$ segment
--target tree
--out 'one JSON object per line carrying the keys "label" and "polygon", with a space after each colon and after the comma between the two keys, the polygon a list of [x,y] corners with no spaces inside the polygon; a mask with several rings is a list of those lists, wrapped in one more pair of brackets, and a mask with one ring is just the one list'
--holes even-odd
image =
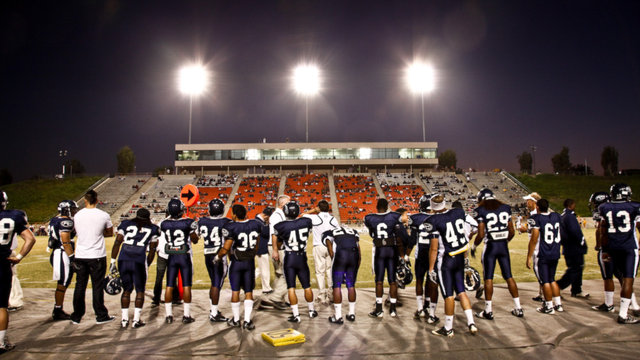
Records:
{"label": "tree", "polygon": [[11,174],[7,168],[4,168],[0,169],[0,186],[11,184],[13,180],[13,178]]}
{"label": "tree", "polygon": [[520,171],[523,173],[531,173],[533,161],[532,154],[528,152],[524,151],[521,155],[517,155],[518,162],[520,166]]}
{"label": "tree", "polygon": [[452,150],[447,150],[443,152],[438,156],[438,160],[439,166],[440,166],[446,169],[456,170],[457,161],[456,152]]}
{"label": "tree", "polygon": [[71,175],[76,174],[78,175],[83,174],[87,171],[86,170],[84,166],[80,161],[76,159],[72,159],[72,160],[66,162],[65,165],[66,169],[66,173]]}
{"label": "tree", "polygon": [[614,146],[607,146],[602,150],[601,160],[601,164],[603,168],[605,176],[611,176],[617,174],[618,170],[618,153]]}
{"label": "tree", "polygon": [[579,164],[572,166],[571,171],[572,174],[577,175],[592,175],[594,174],[592,169],[588,166],[584,167],[586,166],[583,164]]}
{"label": "tree", "polygon": [[552,161],[553,171],[556,173],[565,174],[571,171],[571,164],[569,156],[569,148],[563,146],[561,151],[553,156],[551,160]]}
{"label": "tree", "polygon": [[117,169],[118,173],[133,173],[135,168],[135,156],[131,148],[127,146],[123,146],[119,151],[117,155],[117,161],[118,165]]}

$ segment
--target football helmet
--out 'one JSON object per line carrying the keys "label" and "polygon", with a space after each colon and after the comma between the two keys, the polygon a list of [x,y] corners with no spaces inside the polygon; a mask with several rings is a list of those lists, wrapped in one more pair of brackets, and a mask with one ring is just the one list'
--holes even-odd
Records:
{"label": "football helmet", "polygon": [[72,200],[62,200],[58,205],[57,209],[60,215],[65,216],[72,218],[75,214],[77,211],[78,207],[76,202]]}
{"label": "football helmet", "polygon": [[630,186],[624,183],[616,183],[611,186],[610,191],[611,200],[618,201],[630,201],[632,193]]}
{"label": "football helmet", "polygon": [[431,194],[424,194],[419,200],[419,208],[421,212],[427,212],[429,208],[430,202],[430,198]]}
{"label": "football helmet", "polygon": [[290,219],[294,219],[298,217],[300,213],[300,208],[298,204],[294,201],[290,201],[283,207],[283,211],[286,217]]}
{"label": "football helmet", "polygon": [[399,285],[402,289],[405,286],[410,284],[413,280],[413,275],[411,271],[410,263],[405,261],[404,259],[400,259],[396,268],[396,277]]}
{"label": "football helmet", "polygon": [[167,212],[171,218],[181,218],[183,215],[186,208],[185,207],[181,200],[177,198],[172,198],[169,202],[167,206]]}
{"label": "football helmet", "polygon": [[480,190],[477,195],[477,202],[481,202],[482,200],[495,199],[494,193],[489,189],[485,188],[484,188]]}
{"label": "football helmet", "polygon": [[209,202],[208,208],[209,206],[209,214],[212,216],[219,216],[223,214],[225,205],[224,204],[220,199],[214,199]]}
{"label": "football helmet", "polygon": [[589,205],[588,203],[589,210],[593,213],[597,211],[598,207],[602,204],[610,201],[610,195],[605,192],[602,191],[598,192],[592,193],[589,199]]}
{"label": "football helmet", "polygon": [[5,191],[0,191],[0,210],[5,210],[8,203],[8,197]]}
{"label": "football helmet", "polygon": [[464,275],[464,279],[465,291],[473,291],[478,290],[481,284],[481,278],[479,272],[474,268],[470,266],[465,266]]}
{"label": "football helmet", "polygon": [[116,295],[122,292],[122,281],[120,277],[119,273],[116,269],[116,271],[111,271],[105,279],[105,292],[110,295]]}

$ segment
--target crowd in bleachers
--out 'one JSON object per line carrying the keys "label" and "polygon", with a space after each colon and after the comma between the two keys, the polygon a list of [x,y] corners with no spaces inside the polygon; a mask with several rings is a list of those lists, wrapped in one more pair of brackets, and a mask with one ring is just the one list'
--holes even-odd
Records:
{"label": "crowd in bleachers", "polygon": [[415,175],[412,173],[388,173],[378,173],[376,176],[384,193],[386,198],[391,204],[392,209],[404,208],[413,213],[419,211],[417,201],[425,192],[423,188],[416,182]]}
{"label": "crowd in bleachers", "polygon": [[378,194],[371,176],[365,175],[350,175],[346,176],[334,176],[335,190],[339,208],[340,219],[344,223],[352,223],[361,222],[366,214],[376,212],[375,205]]}
{"label": "crowd in bleachers", "polygon": [[237,174],[220,174],[216,175],[206,175],[199,178],[196,183],[196,186],[201,187],[208,187],[229,186],[233,186],[236,182],[238,178]]}
{"label": "crowd in bleachers", "polygon": [[317,202],[324,199],[330,202],[330,191],[328,181],[328,176],[325,174],[288,174],[285,186],[285,193],[298,203],[302,209],[308,209],[316,206]]}
{"label": "crowd in bleachers", "polygon": [[117,178],[110,178],[99,187],[100,195],[100,201],[97,206],[111,215],[121,206],[149,180],[151,176],[120,176]]}
{"label": "crowd in bleachers", "polygon": [[476,172],[466,173],[465,177],[479,189],[487,188],[493,191],[497,199],[512,206],[513,212],[525,214],[526,210],[525,202],[522,199],[523,196],[528,195],[526,191],[513,183],[503,175],[500,172]]}
{"label": "crowd in bleachers", "polygon": [[258,176],[254,177],[246,176],[241,181],[233,202],[235,204],[242,204],[248,209],[247,218],[252,219],[267,206],[271,206],[273,207],[276,202],[278,194],[278,189],[280,182],[280,177]]}

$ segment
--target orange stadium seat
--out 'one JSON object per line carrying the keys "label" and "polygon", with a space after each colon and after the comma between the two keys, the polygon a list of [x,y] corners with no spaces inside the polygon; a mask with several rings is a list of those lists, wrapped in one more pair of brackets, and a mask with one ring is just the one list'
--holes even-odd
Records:
{"label": "orange stadium seat", "polygon": [[[238,191],[234,200],[234,204],[242,204],[248,209],[247,219],[252,219],[267,206],[274,207],[278,196],[278,189],[280,181],[280,177],[244,177],[238,189]],[[227,217],[231,218],[230,211],[227,215]]]}

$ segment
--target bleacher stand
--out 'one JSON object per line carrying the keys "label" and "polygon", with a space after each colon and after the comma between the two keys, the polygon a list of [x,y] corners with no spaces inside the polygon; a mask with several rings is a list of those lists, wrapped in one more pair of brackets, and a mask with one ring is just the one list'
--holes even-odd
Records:
{"label": "bleacher stand", "polygon": [[98,208],[112,215],[134,194],[150,179],[149,175],[122,175],[107,179],[96,191],[99,193],[99,199]]}
{"label": "bleacher stand", "polygon": [[386,198],[391,203],[391,209],[404,208],[410,212],[415,213],[419,211],[418,201],[425,191],[416,181],[414,173],[388,173],[378,173],[376,176],[384,193]]}
{"label": "bleacher stand", "polygon": [[226,205],[233,187],[238,179],[238,174],[232,174],[228,175],[224,174],[219,175],[207,175],[198,179],[197,182],[200,198],[197,205],[193,207],[193,213],[200,217],[204,216],[208,216],[208,202],[219,197]]}
{"label": "bleacher stand", "polygon": [[476,194],[468,186],[465,181],[458,178],[455,173],[447,172],[430,172],[428,173],[421,173],[420,176],[423,181],[433,192],[445,195],[446,201],[450,204],[455,201],[460,201],[467,212],[475,208],[476,204],[475,198]]}
{"label": "bleacher stand", "polygon": [[289,174],[287,178],[285,186],[285,194],[289,195],[291,199],[297,202],[303,211],[315,207],[320,200],[324,199],[331,202],[330,190],[328,183],[328,176],[325,174]]}
{"label": "bleacher stand", "polygon": [[376,213],[375,205],[378,195],[372,178],[368,175],[361,175],[335,175],[334,178],[336,196],[338,203],[341,222],[349,224],[358,223],[362,222],[365,215],[369,213]]}
{"label": "bleacher stand", "polygon": [[497,199],[512,206],[513,213],[525,213],[526,207],[522,198],[527,195],[526,191],[512,182],[499,172],[490,171],[492,172],[474,172],[466,173],[465,177],[477,187],[480,189],[487,188],[493,191]]}
{"label": "bleacher stand", "polygon": [[151,213],[152,222],[157,224],[166,217],[165,212],[168,201],[173,197],[179,196],[181,190],[184,185],[194,183],[194,175],[163,175],[158,177],[158,181],[149,189],[145,192],[140,194],[140,197],[126,213],[120,214],[120,218],[122,219],[134,216],[138,208],[143,207],[147,208]]}
{"label": "bleacher stand", "polygon": [[[247,219],[252,219],[267,206],[274,207],[278,194],[278,189],[280,182],[280,177],[268,176],[244,176],[240,184],[233,202],[235,204],[243,204],[247,209]],[[230,217],[229,213],[226,217]]]}

